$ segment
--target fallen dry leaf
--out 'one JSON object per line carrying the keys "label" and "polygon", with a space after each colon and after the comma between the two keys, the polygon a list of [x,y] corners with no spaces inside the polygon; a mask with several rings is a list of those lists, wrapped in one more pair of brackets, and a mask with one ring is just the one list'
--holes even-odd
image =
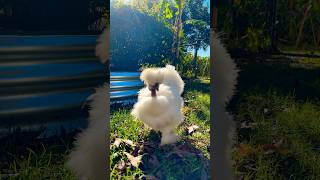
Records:
{"label": "fallen dry leaf", "polygon": [[252,129],[257,126],[257,123],[250,123],[246,121],[244,122],[242,122],[240,126],[241,129]]}
{"label": "fallen dry leaf", "polygon": [[246,144],[239,144],[238,151],[239,155],[244,156],[248,156],[254,154],[255,154],[255,150],[250,146]]}
{"label": "fallen dry leaf", "polygon": [[278,148],[283,144],[284,140],[285,139],[281,139],[277,142],[275,142],[275,147],[279,147]]}
{"label": "fallen dry leaf", "polygon": [[189,135],[195,131],[195,130],[199,128],[199,126],[195,125],[191,125],[193,126],[189,126],[188,129],[188,133]]}
{"label": "fallen dry leaf", "polygon": [[278,148],[278,153],[282,155],[287,156],[289,154],[289,150],[288,149],[280,148],[279,150]]}
{"label": "fallen dry leaf", "polygon": [[130,154],[126,152],[123,153],[126,154],[126,155],[130,162],[132,166],[137,167],[138,167],[141,161],[142,157],[142,155],[140,155],[136,157],[135,157]]}
{"label": "fallen dry leaf", "polygon": [[123,139],[123,143],[124,142],[129,145],[134,146],[136,145],[133,143],[134,142],[128,139]]}
{"label": "fallen dry leaf", "polygon": [[122,160],[118,163],[117,168],[118,170],[123,171],[121,170],[125,169],[126,165],[126,163]]}
{"label": "fallen dry leaf", "polygon": [[119,138],[116,138],[112,146],[120,147],[119,146],[121,142],[123,140]]}
{"label": "fallen dry leaf", "polygon": [[122,142],[123,142],[133,147],[136,145],[132,142],[134,141],[130,141],[132,140],[126,139],[116,138],[112,146],[114,146],[119,147],[121,143]]}
{"label": "fallen dry leaf", "polygon": [[284,149],[281,149],[280,147],[283,143],[284,140],[282,139],[278,140],[280,141],[270,144],[266,144],[258,145],[258,149],[263,150],[264,152],[264,154],[271,154],[275,152],[283,153],[284,154],[288,152]]}

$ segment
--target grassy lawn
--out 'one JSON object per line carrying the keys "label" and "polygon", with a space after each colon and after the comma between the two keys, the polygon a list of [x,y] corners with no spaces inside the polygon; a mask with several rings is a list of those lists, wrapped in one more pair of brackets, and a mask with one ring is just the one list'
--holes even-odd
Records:
{"label": "grassy lawn", "polygon": [[1,139],[2,146],[0,149],[0,179],[25,179],[29,180],[56,179],[74,179],[74,177],[70,171],[65,167],[66,158],[69,150],[71,146],[72,138],[74,134],[70,135],[63,136],[57,137],[53,137],[49,139],[42,139],[40,140],[36,138],[39,135],[38,132],[34,132],[20,133],[18,132],[11,136]]}
{"label": "grassy lawn", "polygon": [[[234,170],[239,179],[319,179],[320,173],[320,70],[315,60],[302,60],[292,63],[248,63],[240,64],[241,70],[236,94],[229,107],[234,114],[237,127],[233,152]],[[143,123],[134,119],[130,114],[131,106],[111,109],[110,132],[111,145],[110,149],[111,175],[114,179],[132,179],[136,178],[149,179],[186,179],[191,177],[194,179],[209,178],[210,124],[209,118],[210,94],[209,80],[201,78],[196,80],[186,80],[186,88],[183,96],[186,101],[184,111],[186,118],[177,131],[182,138],[177,144],[159,147],[160,139],[160,134],[144,127]],[[2,148],[0,148],[0,167],[1,179],[74,179],[72,175],[64,166],[68,152],[71,147],[73,135],[67,135],[63,137],[57,137],[43,141],[36,140],[37,134],[30,135],[19,133],[12,137],[2,140]]]}
{"label": "grassy lawn", "polygon": [[[241,179],[320,179],[320,103],[319,99],[320,95],[320,68],[316,65],[310,68],[314,64],[314,60],[302,60],[300,63],[295,62],[295,67],[290,64],[254,64],[240,65],[241,69],[237,95],[231,103],[230,108],[234,114],[237,125],[237,133],[235,137],[235,144],[233,150],[234,170],[237,176]],[[303,66],[307,63],[310,67]]]}
{"label": "grassy lawn", "polygon": [[299,48],[301,47],[297,48],[293,46],[283,45],[280,44],[279,47],[282,52],[289,53],[294,53],[307,54],[311,54],[320,55],[320,51],[319,48],[309,47]]}
{"label": "grassy lawn", "polygon": [[320,58],[305,58],[300,60],[299,59],[298,63],[295,64],[300,65],[305,65],[306,67],[313,68],[319,68],[320,66]]}
{"label": "grassy lawn", "polygon": [[[160,138],[159,134],[149,129],[146,129],[140,121],[134,120],[130,114],[131,107],[124,107],[120,109],[113,110],[110,124],[111,130],[111,171],[113,178],[119,179],[120,178],[132,179],[136,177],[144,177],[150,179],[153,177],[166,177],[169,179],[177,179],[191,177],[199,177],[208,178],[209,174],[210,123],[209,120],[209,107],[210,103],[209,90],[209,80],[202,79],[200,80],[189,81],[186,85],[186,92],[184,96],[186,104],[184,111],[186,118],[185,122],[180,126],[177,132],[181,135],[182,140],[174,146],[169,145],[159,148]],[[76,132],[46,139],[36,139],[41,132],[18,132],[10,136],[1,139],[2,145],[0,149],[0,179],[28,179],[32,180],[49,179],[74,179],[73,174],[65,167],[65,163],[70,150],[72,147],[73,138]]]}
{"label": "grassy lawn", "polygon": [[185,179],[189,178],[198,179],[202,178],[209,179],[209,159],[210,137],[210,120],[209,108],[210,104],[209,87],[210,81],[202,79],[200,80],[192,80],[186,81],[186,88],[184,96],[186,103],[183,110],[186,118],[177,131],[181,137],[181,141],[174,145],[167,145],[159,148],[160,140],[160,134],[144,127],[142,122],[134,119],[130,114],[130,110],[132,106],[119,109],[113,109],[111,113],[111,124],[110,128],[111,133],[110,137],[111,141],[111,154],[110,159],[111,165],[110,169],[112,178],[117,179],[132,179],[136,178],[153,179]]}

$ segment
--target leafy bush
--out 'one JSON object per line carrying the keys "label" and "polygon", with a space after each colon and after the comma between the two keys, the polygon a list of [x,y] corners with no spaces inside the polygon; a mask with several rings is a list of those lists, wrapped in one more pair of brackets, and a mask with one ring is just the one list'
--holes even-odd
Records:
{"label": "leafy bush", "polygon": [[[194,78],[195,72],[194,66],[193,63],[193,57],[191,53],[187,53],[183,55],[182,54],[181,58],[176,66],[177,71],[179,72],[182,77],[189,79]],[[209,78],[210,76],[210,58],[208,57],[198,57],[197,60],[197,67],[196,71],[198,76]],[[163,67],[168,64],[172,65],[172,61],[169,59],[165,59],[157,63],[153,63],[155,64],[149,63],[142,63],[138,66],[140,66],[140,71],[141,71],[146,68],[157,67]]]}

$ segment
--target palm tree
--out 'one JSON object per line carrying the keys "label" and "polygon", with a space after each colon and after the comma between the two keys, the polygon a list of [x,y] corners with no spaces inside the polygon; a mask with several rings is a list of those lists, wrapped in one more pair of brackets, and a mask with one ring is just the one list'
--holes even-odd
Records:
{"label": "palm tree", "polygon": [[188,12],[189,20],[186,21],[185,31],[186,37],[186,45],[194,50],[193,64],[194,68],[194,76],[197,77],[197,58],[199,49],[205,49],[209,46],[210,28],[210,17],[209,13],[208,8],[203,5],[203,0],[192,0],[194,1],[190,1]]}
{"label": "palm tree", "polygon": [[188,0],[174,0],[174,5],[177,9],[175,22],[173,26],[174,35],[173,40],[172,50],[175,54],[175,58],[174,59],[173,64],[176,65],[177,61],[178,60],[180,56],[179,51],[181,42],[182,26],[183,25],[182,18],[183,11]]}

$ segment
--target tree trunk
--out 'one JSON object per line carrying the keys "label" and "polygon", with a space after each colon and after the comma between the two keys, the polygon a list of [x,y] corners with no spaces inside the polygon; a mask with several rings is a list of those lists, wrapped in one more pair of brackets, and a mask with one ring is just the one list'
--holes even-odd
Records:
{"label": "tree trunk", "polygon": [[318,47],[317,40],[317,39],[314,28],[313,20],[311,17],[311,27],[313,36],[314,46],[317,47]]}
{"label": "tree trunk", "polygon": [[213,7],[213,15],[211,16],[213,16],[212,20],[213,18],[212,23],[212,27],[215,32],[217,32],[217,24],[218,12],[218,8],[217,7]]}
{"label": "tree trunk", "polygon": [[289,10],[292,11],[294,6],[294,0],[288,0],[288,2]]}
{"label": "tree trunk", "polygon": [[304,26],[307,19],[309,15],[309,12],[312,6],[312,1],[310,0],[306,6],[303,17],[300,23],[299,31],[296,41],[295,47],[297,48],[299,45],[301,41],[303,33]]}
{"label": "tree trunk", "polygon": [[269,50],[271,53],[275,51],[277,51],[277,30],[276,26],[277,22],[277,0],[268,0],[267,2],[268,10],[266,20],[267,18],[267,26],[269,27],[268,32],[271,39],[271,45],[269,49]]}
{"label": "tree trunk", "polygon": [[176,47],[176,58],[177,62],[179,59],[179,57],[180,53],[179,55],[180,39],[180,34],[182,22],[181,23],[182,19],[181,21],[182,17],[182,1],[180,1],[179,6],[179,12],[177,22],[177,29],[176,36],[177,40]]}
{"label": "tree trunk", "polygon": [[197,58],[198,48],[195,48],[193,62],[194,76],[194,78],[197,78]]}

